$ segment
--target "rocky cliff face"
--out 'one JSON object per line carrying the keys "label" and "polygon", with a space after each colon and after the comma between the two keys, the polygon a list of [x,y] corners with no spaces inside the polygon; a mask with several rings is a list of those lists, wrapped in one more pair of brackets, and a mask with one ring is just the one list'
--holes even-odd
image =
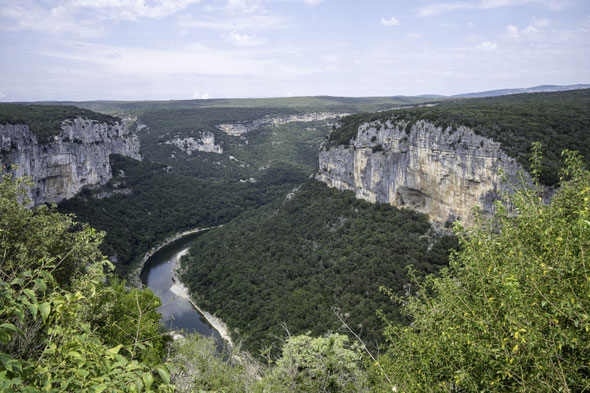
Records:
{"label": "rocky cliff face", "polygon": [[219,154],[223,154],[223,148],[219,145],[215,144],[215,139],[213,134],[209,132],[205,132],[201,134],[201,137],[195,140],[193,137],[181,138],[177,137],[164,143],[171,144],[176,146],[188,155],[191,156],[193,151],[210,152]]}
{"label": "rocky cliff face", "polygon": [[15,172],[16,176],[31,176],[35,184],[29,193],[33,206],[48,202],[56,202],[72,197],[84,186],[106,183],[112,176],[109,155],[118,154],[140,159],[138,138],[124,125],[118,123],[111,125],[81,118],[65,121],[62,125],[62,132],[49,143],[40,144],[37,138],[26,125],[0,125],[0,164],[6,167],[16,164],[20,166]]}
{"label": "rocky cliff face", "polygon": [[295,122],[309,122],[332,119],[339,118],[349,115],[349,113],[342,113],[322,112],[320,113],[310,113],[295,115],[289,115],[274,117],[267,116],[267,117],[261,119],[257,119],[250,122],[246,122],[231,124],[220,124],[215,127],[231,136],[240,136],[256,129],[261,126],[275,126]]}
{"label": "rocky cliff face", "polygon": [[513,183],[521,167],[501,150],[499,143],[477,135],[470,129],[462,127],[456,130],[443,130],[428,122],[420,121],[410,126],[404,121],[394,122],[389,121],[377,121],[361,125],[356,136],[348,146],[337,146],[328,150],[324,148],[320,153],[318,179],[335,188],[354,191],[357,197],[368,201],[388,203],[400,207],[407,207],[428,214],[433,221],[442,222],[460,220],[468,225],[474,221],[472,209],[477,205],[486,213],[492,213],[494,200],[498,199],[503,186],[500,177],[501,169]]}

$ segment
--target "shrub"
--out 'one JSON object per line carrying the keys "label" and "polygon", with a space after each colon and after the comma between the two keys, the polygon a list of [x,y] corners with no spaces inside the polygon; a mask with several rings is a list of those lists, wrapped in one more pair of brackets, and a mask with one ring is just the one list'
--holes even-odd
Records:
{"label": "shrub", "polygon": [[590,172],[582,168],[580,156],[565,151],[567,167],[561,174],[561,186],[549,204],[544,204],[536,187],[524,186],[497,206],[498,212],[492,220],[482,220],[473,228],[464,231],[457,225],[462,250],[451,258],[449,269],[443,269],[439,277],[431,276],[420,283],[416,296],[398,298],[413,321],[410,326],[388,326],[386,335],[390,348],[383,366],[398,390],[406,392],[488,392],[492,391],[547,392],[581,392],[590,389],[590,334]]}

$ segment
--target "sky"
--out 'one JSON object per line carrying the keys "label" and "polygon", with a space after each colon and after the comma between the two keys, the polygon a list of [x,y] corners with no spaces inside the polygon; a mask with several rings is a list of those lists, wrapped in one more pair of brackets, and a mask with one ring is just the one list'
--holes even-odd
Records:
{"label": "sky", "polygon": [[0,101],[87,100],[150,100],[327,95],[344,96],[380,96],[438,94],[447,95],[504,88],[529,87],[544,84],[567,84],[590,83],[590,0],[422,0],[408,1],[386,0],[0,0]]}

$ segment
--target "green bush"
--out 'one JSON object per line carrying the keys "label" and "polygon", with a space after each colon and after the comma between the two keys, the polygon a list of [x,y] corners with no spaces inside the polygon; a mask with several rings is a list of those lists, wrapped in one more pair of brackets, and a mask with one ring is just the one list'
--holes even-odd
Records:
{"label": "green bush", "polygon": [[[102,236],[86,226],[76,224],[70,216],[56,213],[45,207],[32,211],[22,206],[27,203],[24,187],[29,183],[0,172],[0,277],[0,392],[116,392],[171,391],[169,375],[173,368],[161,362],[164,352],[157,344],[159,340],[158,328],[159,314],[154,312],[154,294],[146,291],[128,291],[120,284],[110,286],[103,270],[111,265],[98,250]],[[99,310],[96,303],[105,298],[112,300],[114,307],[122,303],[128,305],[130,320],[126,320],[109,308]],[[104,323],[115,319],[117,326]]]}
{"label": "green bush", "polygon": [[413,321],[410,326],[390,325],[386,334],[389,347],[384,367],[398,391],[406,392],[581,392],[590,389],[590,230],[590,172],[582,168],[581,157],[566,152],[567,169],[561,173],[561,187],[548,205],[544,204],[535,188],[523,187],[504,203],[498,203],[498,212],[493,220],[479,222],[474,228],[459,231],[462,250],[452,257],[449,269],[443,269],[439,277],[432,276],[419,283],[418,295],[412,297],[398,298]]}

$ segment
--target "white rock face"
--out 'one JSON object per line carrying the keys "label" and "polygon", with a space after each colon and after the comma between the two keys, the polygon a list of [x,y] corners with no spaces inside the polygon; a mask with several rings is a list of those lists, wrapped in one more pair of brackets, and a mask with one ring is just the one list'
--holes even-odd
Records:
{"label": "white rock face", "polygon": [[112,176],[109,158],[110,154],[119,154],[140,160],[139,149],[139,141],[136,135],[130,133],[128,127],[119,123],[112,125],[81,118],[62,123],[62,132],[49,143],[39,144],[37,138],[26,125],[0,125],[0,164],[6,167],[16,164],[20,167],[14,172],[16,176],[30,176],[35,183],[29,192],[33,207],[48,202],[58,202],[72,197],[85,186],[106,183]]}
{"label": "white rock face", "polygon": [[310,113],[298,115],[291,115],[275,117],[267,117],[249,122],[228,124],[218,124],[216,127],[227,134],[233,136],[240,136],[257,128],[264,125],[279,125],[294,122],[308,122],[339,118],[350,115],[347,113],[340,113],[323,112],[319,113]]}
{"label": "white rock face", "polygon": [[195,139],[191,137],[181,139],[177,137],[164,143],[175,145],[187,154],[191,155],[193,151],[210,152],[219,154],[223,154],[223,148],[219,145],[215,144],[214,134],[207,132],[202,134],[201,138]]}
{"label": "white rock face", "polygon": [[501,169],[513,183],[522,167],[500,149],[499,143],[477,135],[470,129],[462,127],[455,131],[443,130],[428,122],[418,121],[406,132],[406,122],[377,121],[361,125],[356,136],[348,146],[338,146],[329,150],[321,149],[319,160],[319,171],[315,178],[337,189],[354,191],[357,197],[372,202],[381,202],[400,207],[406,207],[428,214],[433,221],[442,222],[460,220],[469,226],[474,220],[473,207],[479,206],[484,213],[492,213],[493,203],[508,184],[502,185],[500,174]]}

